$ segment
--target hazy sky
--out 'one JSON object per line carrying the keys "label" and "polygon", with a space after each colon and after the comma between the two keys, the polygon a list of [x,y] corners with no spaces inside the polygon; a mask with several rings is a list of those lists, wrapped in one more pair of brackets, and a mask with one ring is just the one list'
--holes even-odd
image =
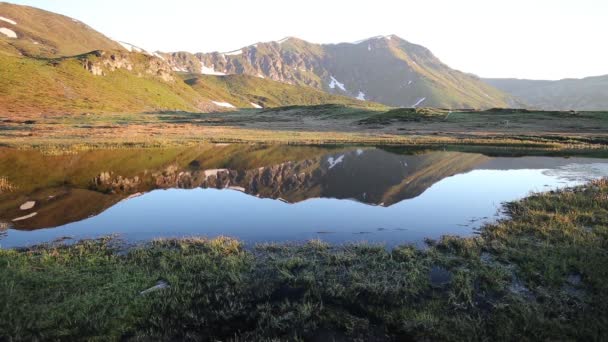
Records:
{"label": "hazy sky", "polygon": [[454,68],[486,77],[508,77],[554,79],[608,74],[608,0],[348,0],[213,0],[13,0],[8,2],[30,5],[77,18],[110,37],[137,45],[149,50],[202,52],[234,50],[259,41],[277,40],[287,36],[295,36],[315,43],[333,43],[358,40],[375,35],[395,34],[411,42],[426,46],[444,62]]}

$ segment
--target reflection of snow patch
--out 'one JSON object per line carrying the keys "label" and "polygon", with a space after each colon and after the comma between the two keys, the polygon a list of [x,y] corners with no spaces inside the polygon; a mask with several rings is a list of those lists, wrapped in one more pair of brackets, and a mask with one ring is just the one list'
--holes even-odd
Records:
{"label": "reflection of snow patch", "polygon": [[361,100],[365,101],[365,93],[364,93],[361,91],[360,90],[356,98],[359,100]]}
{"label": "reflection of snow patch", "polygon": [[418,101],[411,107],[416,107],[426,100],[426,97],[425,97],[418,99]]}
{"label": "reflection of snow patch", "polygon": [[0,27],[0,32],[9,38],[17,38],[17,34],[12,30],[7,28],[2,27],[1,29]]}
{"label": "reflection of snow patch", "polygon": [[229,103],[225,102],[215,101],[210,101],[212,102],[216,105],[221,107],[232,108],[236,108],[235,106]]}
{"label": "reflection of snow patch", "polygon": [[3,21],[4,21],[13,25],[17,25],[17,21],[16,23],[14,20],[4,17],[0,16],[0,20]]}
{"label": "reflection of snow patch", "polygon": [[606,177],[608,177],[608,163],[593,163],[589,164],[570,164],[554,169],[545,170],[542,173],[547,176],[552,176],[564,180],[574,182],[587,182],[591,180]]}
{"label": "reflection of snow patch", "polygon": [[28,219],[37,215],[37,212],[36,212],[29,214],[25,216],[19,217],[12,220],[14,222],[20,221]]}
{"label": "reflection of snow patch", "polygon": [[361,149],[357,149],[356,152],[357,155],[359,156],[363,154],[365,152]]}
{"label": "reflection of snow patch", "polygon": [[346,91],[344,84],[339,82],[334,76],[330,76],[331,80],[330,84],[329,82],[329,86],[331,89],[335,89],[336,86],[341,89],[341,90]]}
{"label": "reflection of snow patch", "polygon": [[27,201],[20,206],[20,210],[29,210],[33,208],[35,206],[36,202],[34,201]]}
{"label": "reflection of snow patch", "polygon": [[335,159],[332,157],[328,157],[327,162],[328,160],[329,165],[329,169],[331,169],[342,162],[343,162],[344,158],[344,155],[340,155],[339,157]]}

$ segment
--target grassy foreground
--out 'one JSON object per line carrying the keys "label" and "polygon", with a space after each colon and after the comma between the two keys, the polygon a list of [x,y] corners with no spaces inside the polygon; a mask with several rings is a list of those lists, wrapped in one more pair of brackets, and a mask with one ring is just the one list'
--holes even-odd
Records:
{"label": "grassy foreground", "polygon": [[[482,228],[479,236],[471,238],[444,237],[441,241],[429,241],[425,250],[406,245],[388,251],[382,246],[361,244],[334,247],[316,240],[302,245],[262,245],[248,250],[239,242],[228,238],[155,241],[144,246],[130,248],[111,238],[83,242],[73,245],[47,245],[21,250],[0,250],[0,339],[30,340],[37,339],[232,340],[434,340],[601,340],[608,331],[608,180],[601,180],[576,188],[536,195],[505,205],[511,218]],[[171,287],[141,294],[160,280],[166,281]]]}

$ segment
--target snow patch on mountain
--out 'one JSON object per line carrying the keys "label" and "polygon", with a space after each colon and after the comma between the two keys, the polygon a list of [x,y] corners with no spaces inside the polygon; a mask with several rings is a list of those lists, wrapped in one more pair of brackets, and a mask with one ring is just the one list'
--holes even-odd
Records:
{"label": "snow patch on mountain", "polygon": [[356,99],[364,101],[366,100],[365,98],[366,94],[361,91],[360,90],[356,98]]}
{"label": "snow patch on mountain", "polygon": [[143,49],[126,42],[121,41],[117,41],[121,46],[130,52],[135,52],[142,53],[150,55],[148,52]]}
{"label": "snow patch on mountain", "polygon": [[212,75],[226,75],[225,73],[218,71],[217,71],[212,67],[208,67],[203,64],[201,64],[201,74]]}
{"label": "snow patch on mountain", "polygon": [[16,23],[14,20],[4,17],[0,16],[0,20],[3,21],[4,21],[13,25],[17,25],[17,21]]}
{"label": "snow patch on mountain", "polygon": [[165,58],[163,56],[156,52],[153,52],[153,56],[154,56],[163,60],[165,60]]}
{"label": "snow patch on mountain", "polygon": [[416,103],[411,107],[415,107],[414,108],[416,107],[426,100],[426,97],[424,97],[419,99],[418,99]]}
{"label": "snow patch on mountain", "polygon": [[224,53],[224,55],[234,56],[235,55],[241,55],[243,52],[243,50],[241,49],[237,50]]}
{"label": "snow patch on mountain", "polygon": [[12,30],[7,28],[2,27],[1,29],[0,27],[0,32],[9,38],[17,38],[17,34]]}
{"label": "snow patch on mountain", "polygon": [[370,41],[371,40],[377,40],[382,39],[391,40],[392,36],[393,35],[379,35],[381,36],[376,36],[361,40],[350,43],[351,44],[359,44]]}
{"label": "snow patch on mountain", "polygon": [[188,71],[185,67],[173,66],[172,70],[178,72],[188,72]]}
{"label": "snow patch on mountain", "polygon": [[259,73],[258,72],[257,77],[260,78],[265,79],[264,75],[263,75]]}
{"label": "snow patch on mountain", "polygon": [[286,37],[280,40],[276,42],[279,44],[281,44],[289,40],[290,37]]}
{"label": "snow patch on mountain", "polygon": [[346,91],[346,89],[343,83],[339,82],[334,76],[330,76],[331,80],[331,81],[328,86],[330,87],[328,88],[334,89],[337,87],[341,89],[342,91]]}
{"label": "snow patch on mountain", "polygon": [[257,109],[263,108],[263,107],[255,103],[251,102],[249,103],[255,108],[259,108]]}
{"label": "snow patch on mountain", "polygon": [[340,155],[340,156],[334,159],[334,157],[328,157],[327,161],[329,164],[329,169],[331,169],[337,165],[343,162],[345,156],[344,155]]}
{"label": "snow patch on mountain", "polygon": [[236,108],[235,106],[231,104],[226,102],[216,101],[210,101],[212,102],[216,105],[221,107],[232,108]]}

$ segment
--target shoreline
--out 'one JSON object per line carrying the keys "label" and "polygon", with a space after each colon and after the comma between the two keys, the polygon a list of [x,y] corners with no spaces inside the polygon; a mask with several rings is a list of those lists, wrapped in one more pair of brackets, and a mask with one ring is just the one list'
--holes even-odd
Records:
{"label": "shoreline", "polygon": [[[231,238],[160,240],[126,251],[120,249],[113,239],[89,240],[66,246],[42,246],[17,250],[0,250],[0,297],[6,304],[0,308],[0,330],[13,337],[46,339],[78,337],[183,339],[187,338],[240,340],[289,339],[372,339],[376,340],[429,339],[464,339],[476,336],[481,339],[598,339],[607,333],[608,301],[608,273],[604,267],[608,261],[608,180],[603,179],[568,189],[537,194],[504,205],[509,217],[483,227],[479,236],[466,238],[446,236],[436,241],[428,241],[426,250],[406,245],[388,251],[381,246],[370,244],[334,246],[316,240],[301,245],[267,244],[250,250]],[[142,295],[138,294],[162,281],[169,285]]]}

